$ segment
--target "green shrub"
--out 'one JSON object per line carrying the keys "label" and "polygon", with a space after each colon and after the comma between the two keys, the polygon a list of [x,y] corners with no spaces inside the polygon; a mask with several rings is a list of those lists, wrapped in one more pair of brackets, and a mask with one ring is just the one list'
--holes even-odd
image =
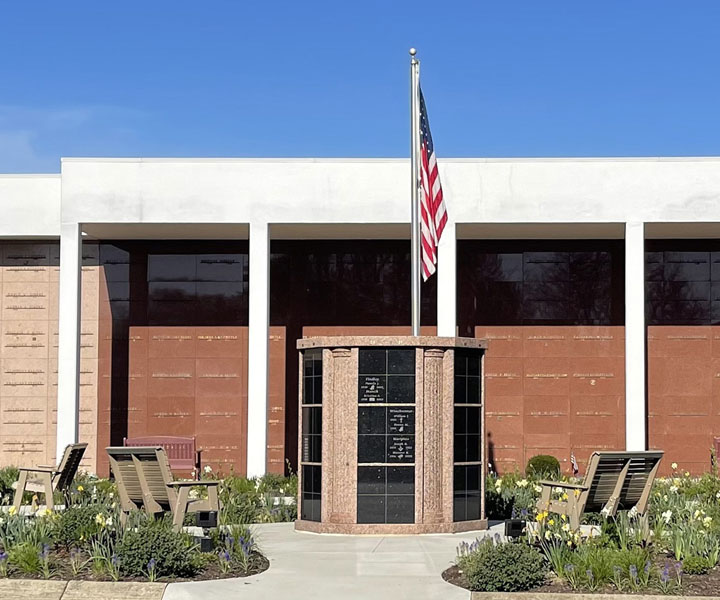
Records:
{"label": "green shrub", "polygon": [[546,574],[546,568],[544,559],[538,551],[524,543],[504,543],[494,544],[492,540],[488,539],[479,543],[476,548],[467,554],[458,558],[457,564],[466,577],[472,591],[505,592],[514,592],[528,590],[543,584]]}
{"label": "green shrub", "polygon": [[102,514],[102,507],[97,505],[72,505],[65,510],[58,513],[53,528],[54,541],[66,547],[86,545],[99,533],[102,526],[97,521],[98,514]]}
{"label": "green shrub", "polygon": [[14,496],[14,491],[11,487],[13,483],[17,481],[19,472],[17,468],[13,467],[6,467],[1,469],[0,470],[0,505],[7,505],[11,503]]}
{"label": "green shrub", "polygon": [[528,476],[542,478],[558,478],[561,473],[560,465],[558,459],[550,455],[536,455],[529,459],[526,468],[526,473]]}
{"label": "green shrub", "polygon": [[147,566],[151,559],[155,560],[155,571],[158,577],[191,577],[196,573],[198,566],[195,556],[198,552],[189,535],[173,531],[170,520],[166,519],[155,521],[149,519],[140,523],[137,528],[126,529],[122,538],[116,548],[121,573],[126,576],[137,577],[144,577],[147,571]]}
{"label": "green shrub", "polygon": [[706,558],[700,556],[692,555],[684,559],[682,563],[684,573],[694,575],[706,574],[709,570],[708,562]]}

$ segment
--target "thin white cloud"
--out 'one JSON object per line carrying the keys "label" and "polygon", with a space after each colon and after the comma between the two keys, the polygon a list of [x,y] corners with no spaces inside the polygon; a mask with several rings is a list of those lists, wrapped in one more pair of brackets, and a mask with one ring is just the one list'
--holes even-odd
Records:
{"label": "thin white cloud", "polygon": [[136,140],[138,132],[137,123],[148,115],[138,110],[112,106],[51,107],[26,107],[0,104],[0,173],[25,172],[58,172],[60,167],[60,157],[79,154],[92,154],[101,142],[110,151],[117,153],[127,147],[128,140]]}

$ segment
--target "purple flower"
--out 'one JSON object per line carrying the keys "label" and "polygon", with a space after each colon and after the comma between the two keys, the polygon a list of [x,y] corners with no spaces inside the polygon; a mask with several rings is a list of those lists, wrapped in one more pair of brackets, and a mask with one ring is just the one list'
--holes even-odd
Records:
{"label": "purple flower", "polygon": [[567,573],[574,573],[574,570],[575,568],[573,564],[566,564],[564,568]]}
{"label": "purple flower", "polygon": [[8,555],[6,552],[2,551],[1,553],[0,551],[0,562],[4,562],[8,560]]}
{"label": "purple flower", "polygon": [[528,517],[529,513],[529,511],[525,508],[523,508],[520,512],[520,517],[523,518],[523,519]]}
{"label": "purple flower", "polygon": [[670,579],[669,567],[666,564],[662,571],[660,579],[663,584],[667,584]]}
{"label": "purple flower", "polygon": [[683,572],[682,567],[682,563],[678,561],[679,562],[675,562],[673,566],[674,566],[675,571],[678,576],[682,575]]}
{"label": "purple flower", "polygon": [[615,576],[619,576],[621,575],[623,571],[622,567],[616,565],[613,567],[613,571]]}
{"label": "purple flower", "polygon": [[650,560],[645,563],[644,570],[645,575],[649,574],[651,566]]}
{"label": "purple flower", "polygon": [[629,573],[633,580],[635,580],[637,578],[638,570],[637,572],[637,567],[634,565],[630,565],[629,568]]}
{"label": "purple flower", "polygon": [[586,572],[587,577],[589,582],[592,583],[594,579],[594,577],[593,573],[589,568]]}
{"label": "purple flower", "polygon": [[150,571],[154,569],[156,565],[156,560],[153,558],[151,558],[148,563],[147,566],[148,571]]}
{"label": "purple flower", "polygon": [[113,554],[111,558],[111,563],[113,567],[117,567],[119,562],[119,557],[115,554]]}
{"label": "purple flower", "polygon": [[219,553],[220,560],[221,559],[229,563],[231,559],[230,554],[227,550],[224,550]]}
{"label": "purple flower", "polygon": [[42,560],[47,560],[47,559],[49,555],[49,546],[48,544],[44,544],[42,550],[39,555]]}

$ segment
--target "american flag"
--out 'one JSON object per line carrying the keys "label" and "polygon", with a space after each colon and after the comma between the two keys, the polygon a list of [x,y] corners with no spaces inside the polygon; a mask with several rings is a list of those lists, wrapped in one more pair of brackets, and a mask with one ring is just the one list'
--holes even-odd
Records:
{"label": "american flag", "polygon": [[420,108],[420,140],[421,144],[420,161],[420,169],[421,195],[420,202],[422,262],[423,281],[426,281],[436,270],[438,245],[447,220],[447,216],[431,134],[423,95],[420,88],[419,92]]}

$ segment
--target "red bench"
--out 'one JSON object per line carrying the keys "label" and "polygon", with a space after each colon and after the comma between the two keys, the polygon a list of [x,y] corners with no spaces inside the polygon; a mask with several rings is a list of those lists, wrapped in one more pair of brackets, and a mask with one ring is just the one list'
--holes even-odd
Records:
{"label": "red bench", "polygon": [[159,446],[164,449],[169,461],[172,470],[188,472],[196,470],[196,477],[199,477],[201,469],[201,450],[196,448],[194,437],[163,436],[145,436],[147,437],[123,438],[123,444],[126,447],[154,447]]}

